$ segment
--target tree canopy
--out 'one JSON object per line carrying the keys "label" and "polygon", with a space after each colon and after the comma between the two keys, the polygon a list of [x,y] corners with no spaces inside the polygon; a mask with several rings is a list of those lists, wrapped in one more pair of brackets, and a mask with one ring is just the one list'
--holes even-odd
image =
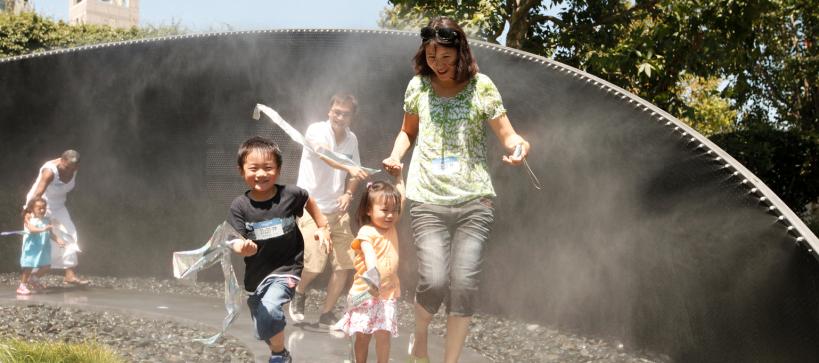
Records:
{"label": "tree canopy", "polygon": [[[797,135],[802,146],[814,152],[819,141],[819,53],[816,46],[819,28],[819,5],[813,0],[509,0],[391,0],[379,23],[382,27],[396,29],[418,29],[435,16],[448,16],[458,21],[472,37],[538,54],[575,67],[607,80],[659,106],[706,135],[731,134],[714,140],[733,154],[741,153],[738,147],[766,150],[792,150],[785,144],[769,148],[766,143],[791,142]],[[816,155],[798,154],[813,159],[796,162],[782,153],[766,154],[769,169],[754,169],[754,163],[748,160],[752,171],[765,176],[771,169],[775,174],[796,164],[812,169],[813,179],[804,182],[813,186],[803,190],[808,195],[789,197],[796,190],[774,189],[796,209],[801,209],[804,201],[817,200]],[[742,142],[734,142],[735,138],[747,138]],[[770,179],[762,179],[769,183],[779,185]]]}
{"label": "tree canopy", "polygon": [[176,34],[181,31],[175,26],[120,29],[104,25],[92,25],[88,24],[76,25],[71,25],[61,21],[55,21],[32,12],[24,12],[16,15],[10,12],[0,12],[0,58],[84,45]]}

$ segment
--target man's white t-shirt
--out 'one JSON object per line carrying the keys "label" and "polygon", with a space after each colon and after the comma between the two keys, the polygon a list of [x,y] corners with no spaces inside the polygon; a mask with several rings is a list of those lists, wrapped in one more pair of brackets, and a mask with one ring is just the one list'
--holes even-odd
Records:
{"label": "man's white t-shirt", "polygon": [[[309,195],[315,199],[322,213],[334,213],[338,211],[338,199],[345,191],[345,182],[348,172],[331,167],[321,160],[319,156],[303,148],[300,162],[297,186],[308,191]],[[311,124],[305,134],[306,141],[312,145],[327,145],[332,151],[346,155],[360,165],[360,159],[357,139],[354,133],[347,128],[345,139],[337,145],[330,121],[328,120]]]}

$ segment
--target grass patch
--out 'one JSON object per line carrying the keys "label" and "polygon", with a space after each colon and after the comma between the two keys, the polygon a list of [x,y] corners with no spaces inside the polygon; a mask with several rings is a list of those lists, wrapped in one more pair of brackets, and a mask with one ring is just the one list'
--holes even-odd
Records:
{"label": "grass patch", "polygon": [[52,342],[29,342],[17,339],[2,339],[0,343],[0,362],[9,363],[103,363],[122,363],[126,361],[109,348],[94,342],[76,343]]}

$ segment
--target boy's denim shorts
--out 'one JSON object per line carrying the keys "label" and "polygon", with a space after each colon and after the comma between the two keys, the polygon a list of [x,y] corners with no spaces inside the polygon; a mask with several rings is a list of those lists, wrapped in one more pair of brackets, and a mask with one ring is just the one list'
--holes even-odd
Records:
{"label": "boy's denim shorts", "polygon": [[250,295],[247,301],[252,319],[255,327],[255,334],[256,338],[267,342],[274,336],[284,330],[286,323],[283,305],[289,302],[292,298],[298,281],[296,278],[288,276],[269,276],[259,284],[255,292]]}

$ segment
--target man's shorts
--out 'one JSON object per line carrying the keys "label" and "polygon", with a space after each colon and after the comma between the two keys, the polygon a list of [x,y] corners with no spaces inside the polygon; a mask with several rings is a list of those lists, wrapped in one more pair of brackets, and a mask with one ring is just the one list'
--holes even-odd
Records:
{"label": "man's shorts", "polygon": [[349,269],[354,269],[354,253],[350,247],[355,237],[352,233],[350,225],[349,215],[345,212],[338,212],[324,215],[328,220],[330,227],[331,238],[333,243],[333,251],[328,255],[323,252],[319,242],[314,238],[314,234],[317,228],[315,222],[306,210],[304,214],[299,220],[299,229],[301,230],[304,240],[304,270],[313,273],[322,273],[329,258],[334,271]]}

